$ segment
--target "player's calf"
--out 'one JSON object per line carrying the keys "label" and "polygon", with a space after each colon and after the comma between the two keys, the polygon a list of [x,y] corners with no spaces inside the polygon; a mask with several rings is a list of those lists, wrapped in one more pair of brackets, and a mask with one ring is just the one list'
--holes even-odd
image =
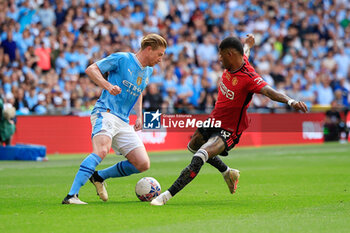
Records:
{"label": "player's calf", "polygon": [[158,206],[163,205],[171,198],[175,195],[194,179],[197,175],[205,162],[207,160],[208,156],[207,152],[203,149],[200,149],[193,157],[191,162],[187,167],[183,169],[179,177],[178,178],[168,190],[163,193],[153,200],[152,199],[151,205],[155,205]]}
{"label": "player's calf", "polygon": [[202,158],[198,156],[194,156],[192,160],[190,165],[189,165],[184,169],[182,171],[179,177],[178,178],[169,189],[151,201],[151,205],[159,206],[163,205],[171,198],[175,195],[181,190],[196,177],[200,170],[200,169],[204,163],[203,162]]}

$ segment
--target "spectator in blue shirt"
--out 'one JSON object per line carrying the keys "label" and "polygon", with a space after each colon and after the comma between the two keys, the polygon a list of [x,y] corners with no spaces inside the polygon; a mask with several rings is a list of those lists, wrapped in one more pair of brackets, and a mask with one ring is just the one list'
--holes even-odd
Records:
{"label": "spectator in blue shirt", "polygon": [[61,51],[60,50],[59,55],[56,59],[55,64],[56,71],[59,75],[61,73],[61,69],[65,68],[66,70],[69,66],[69,64],[67,60],[66,58],[65,60],[64,53],[65,52]]}
{"label": "spectator in blue shirt", "polygon": [[341,49],[339,48],[334,56],[334,60],[336,61],[337,67],[337,75],[341,77],[346,77],[348,74],[350,70],[349,68],[350,64],[350,58],[346,53],[345,55],[344,49]]}
{"label": "spectator in blue shirt", "polygon": [[199,105],[199,101],[202,90],[201,82],[200,77],[200,76],[195,74],[192,77],[192,90],[193,94],[190,99],[190,104],[197,108]]}
{"label": "spectator in blue shirt", "polygon": [[38,96],[36,90],[36,89],[37,88],[33,87],[29,90],[29,92],[25,97],[25,99],[27,103],[30,110],[33,111],[34,106],[37,105],[38,101]]}
{"label": "spectator in blue shirt", "polygon": [[189,75],[185,72],[179,83],[176,88],[176,93],[178,97],[177,104],[177,108],[178,108],[180,112],[186,113],[187,112],[190,105],[190,98],[192,97],[193,93],[192,87],[188,85],[187,81],[186,83],[188,76]]}
{"label": "spectator in blue shirt", "polygon": [[44,2],[42,6],[37,13],[39,17],[43,27],[46,28],[52,26],[56,19],[56,16],[54,11],[50,5],[50,3],[48,0],[44,0]]}
{"label": "spectator in blue shirt", "polygon": [[10,29],[9,31],[8,29],[7,34],[7,39],[1,42],[1,46],[4,50],[5,55],[6,54],[8,54],[9,57],[11,62],[15,61],[17,58],[17,47],[16,43],[13,39],[13,35]]}
{"label": "spectator in blue shirt", "polygon": [[167,72],[166,70],[165,79],[163,83],[163,98],[165,98],[169,95],[170,91],[172,93],[176,93],[176,91],[177,85],[175,80],[175,76],[173,72],[173,70],[169,69]]}
{"label": "spectator in blue shirt", "polygon": [[340,79],[338,84],[335,87],[335,93],[337,97],[338,95],[338,103],[342,105],[343,106],[348,108],[349,106],[348,97],[349,99],[349,91],[345,86],[346,79],[345,78],[341,78],[343,79]]}
{"label": "spectator in blue shirt", "polygon": [[22,59],[24,55],[25,54],[29,47],[34,45],[34,38],[30,33],[28,29],[25,29],[22,34],[22,38],[20,40],[16,40],[16,44],[19,50],[21,57]]}
{"label": "spectator in blue shirt", "polygon": [[64,22],[66,15],[67,12],[66,9],[63,8],[63,1],[56,1],[57,5],[56,6],[55,13],[56,21],[55,26],[57,27],[64,23]]}
{"label": "spectator in blue shirt", "polygon": [[15,3],[13,3],[9,6],[9,10],[6,14],[6,16],[14,20],[15,21],[17,21],[19,17],[19,9],[18,11],[17,7]]}
{"label": "spectator in blue shirt", "polygon": [[329,79],[323,75],[323,77],[321,77],[321,85],[319,85],[316,91],[317,93],[317,100],[318,104],[325,106],[329,106],[334,98],[334,96],[332,88],[331,88]]}
{"label": "spectator in blue shirt", "polygon": [[140,4],[135,4],[134,8],[134,12],[132,13],[130,18],[131,20],[134,24],[138,24],[142,23],[145,17],[145,13],[142,10],[142,3]]}
{"label": "spectator in blue shirt", "polygon": [[205,36],[203,40],[203,43],[198,45],[196,56],[197,54],[197,58],[200,62],[203,60],[207,61],[210,63],[217,60],[217,49],[215,45],[214,45],[210,42],[210,38],[209,36]]}
{"label": "spectator in blue shirt", "polygon": [[315,94],[312,90],[311,85],[311,83],[307,83],[304,88],[301,92],[301,97],[300,101],[306,102],[305,103],[310,110],[315,100],[316,95]]}
{"label": "spectator in blue shirt", "polygon": [[47,113],[46,102],[46,98],[45,94],[41,93],[38,96],[38,101],[37,105],[34,106],[33,109],[36,114],[41,115],[45,115]]}

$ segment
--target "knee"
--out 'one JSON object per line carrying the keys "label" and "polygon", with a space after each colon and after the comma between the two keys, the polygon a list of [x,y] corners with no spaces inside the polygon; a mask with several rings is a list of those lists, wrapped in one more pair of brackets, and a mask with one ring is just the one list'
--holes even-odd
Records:
{"label": "knee", "polygon": [[143,172],[147,171],[150,167],[150,161],[148,160],[144,160],[146,161],[143,161],[139,163],[135,166],[137,169],[138,170],[141,172]]}
{"label": "knee", "polygon": [[104,159],[107,155],[109,151],[108,148],[105,147],[100,149],[95,153],[102,159]]}
{"label": "knee", "polygon": [[191,153],[195,154],[196,152],[196,150],[192,149],[190,141],[187,146],[187,148]]}
{"label": "knee", "polygon": [[97,154],[101,159],[104,159],[106,157],[110,150],[111,146],[111,138],[105,135],[98,135],[94,137],[92,141],[93,145],[93,153]]}

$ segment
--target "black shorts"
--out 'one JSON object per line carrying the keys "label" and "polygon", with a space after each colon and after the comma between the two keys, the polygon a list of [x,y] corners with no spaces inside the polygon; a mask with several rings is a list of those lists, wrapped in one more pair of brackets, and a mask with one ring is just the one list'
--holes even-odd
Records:
{"label": "black shorts", "polygon": [[237,135],[235,135],[230,131],[226,130],[222,128],[205,128],[201,127],[203,128],[198,128],[198,130],[202,135],[205,141],[208,141],[211,137],[218,136],[224,141],[225,145],[225,150],[219,155],[226,156],[227,156],[229,151],[237,144],[238,144],[241,134]]}

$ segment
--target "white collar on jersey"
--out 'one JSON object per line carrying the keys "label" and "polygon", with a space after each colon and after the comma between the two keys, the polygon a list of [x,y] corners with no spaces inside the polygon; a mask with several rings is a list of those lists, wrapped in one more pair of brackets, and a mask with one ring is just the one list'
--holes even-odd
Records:
{"label": "white collar on jersey", "polygon": [[134,54],[132,54],[135,60],[141,69],[144,70],[145,66],[144,68],[138,59],[136,55],[137,54],[132,53]]}

